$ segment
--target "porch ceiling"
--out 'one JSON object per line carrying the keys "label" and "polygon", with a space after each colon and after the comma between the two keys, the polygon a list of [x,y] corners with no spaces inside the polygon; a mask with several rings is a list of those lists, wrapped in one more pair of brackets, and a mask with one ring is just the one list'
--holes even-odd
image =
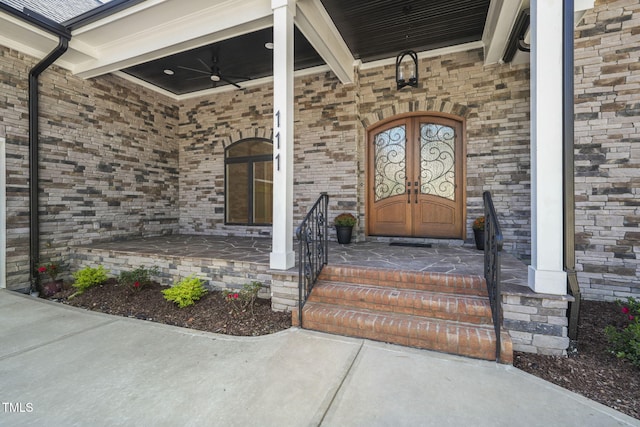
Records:
{"label": "porch ceiling", "polygon": [[[364,62],[393,57],[403,50],[423,51],[481,40],[490,0],[442,0],[420,1],[376,0],[364,2],[360,0],[321,0],[322,5],[354,58]],[[218,57],[218,65],[222,75],[241,77],[227,79],[242,84],[243,77],[254,79],[272,75],[272,54],[263,46],[272,40],[272,27],[262,30],[127,68],[124,72],[177,95],[230,84],[225,81],[212,82],[209,77],[214,57]],[[325,60],[316,51],[310,42],[296,28],[295,49],[295,69],[299,70],[325,64]],[[170,77],[162,72],[168,68],[175,73]]]}
{"label": "porch ceiling", "polygon": [[392,57],[404,50],[411,49],[417,51],[423,51],[481,40],[490,0],[440,0],[418,1],[376,0],[365,1],[357,0],[321,0],[324,6],[356,59],[360,59],[364,62]]}

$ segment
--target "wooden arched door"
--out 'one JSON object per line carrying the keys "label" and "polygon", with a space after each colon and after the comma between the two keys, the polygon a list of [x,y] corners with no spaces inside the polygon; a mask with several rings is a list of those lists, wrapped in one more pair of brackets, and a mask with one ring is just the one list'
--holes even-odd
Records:
{"label": "wooden arched door", "polygon": [[409,115],[383,122],[368,131],[367,163],[367,225],[369,235],[447,238],[465,238],[464,146],[462,122],[451,118],[431,115]]}

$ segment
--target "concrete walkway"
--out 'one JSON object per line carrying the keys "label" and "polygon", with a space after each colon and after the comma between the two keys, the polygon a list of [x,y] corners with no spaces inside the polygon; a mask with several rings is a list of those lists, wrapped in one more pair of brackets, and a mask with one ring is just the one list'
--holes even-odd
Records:
{"label": "concrete walkway", "polygon": [[224,336],[89,312],[0,290],[0,426],[400,426],[640,426],[640,421],[529,375],[513,367],[357,339],[352,339],[295,329],[264,337],[246,338]]}

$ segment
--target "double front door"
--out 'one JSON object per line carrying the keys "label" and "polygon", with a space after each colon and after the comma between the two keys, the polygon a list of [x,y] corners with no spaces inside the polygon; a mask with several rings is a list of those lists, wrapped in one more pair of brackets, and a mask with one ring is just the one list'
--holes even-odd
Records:
{"label": "double front door", "polygon": [[459,121],[437,116],[409,116],[386,122],[368,131],[368,175],[367,225],[369,235],[448,238],[464,238],[464,160],[462,126]]}

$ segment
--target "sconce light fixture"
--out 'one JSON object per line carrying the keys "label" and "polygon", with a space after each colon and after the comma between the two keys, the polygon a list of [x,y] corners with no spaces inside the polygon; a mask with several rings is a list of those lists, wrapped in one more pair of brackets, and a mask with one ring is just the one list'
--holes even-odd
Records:
{"label": "sconce light fixture", "polygon": [[[417,87],[418,81],[418,61],[417,54],[411,50],[400,52],[396,59],[396,75],[397,89],[399,90],[406,86]],[[412,61],[406,61],[409,65],[405,73],[403,61],[406,56]],[[405,80],[405,74],[410,77]]]}

